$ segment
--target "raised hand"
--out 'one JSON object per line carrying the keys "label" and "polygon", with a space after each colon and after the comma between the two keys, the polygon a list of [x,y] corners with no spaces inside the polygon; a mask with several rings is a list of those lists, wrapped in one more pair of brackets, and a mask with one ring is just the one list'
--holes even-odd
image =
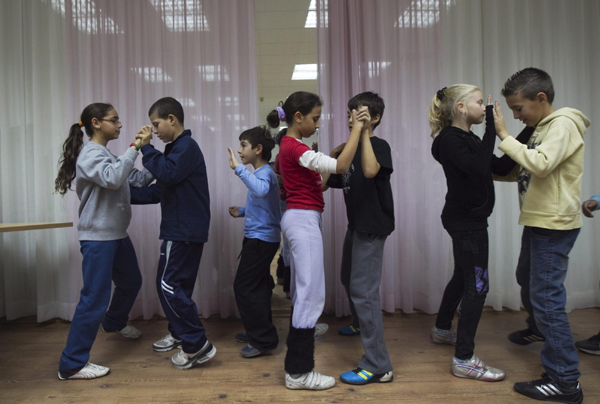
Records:
{"label": "raised hand", "polygon": [[[228,147],[229,157],[229,164],[231,168],[231,169],[235,170],[235,169],[239,164],[239,163],[232,149]],[[230,209],[230,214],[231,212],[231,207]],[[238,216],[233,216],[236,217]]]}
{"label": "raised hand", "polygon": [[591,200],[586,200],[582,205],[582,212],[586,217],[593,218],[593,216],[592,211],[596,209],[598,207],[598,203],[596,200],[590,199]]}
{"label": "raised hand", "polygon": [[230,206],[228,210],[230,215],[235,218],[239,217],[239,208],[236,206]]}
{"label": "raised hand", "polygon": [[505,126],[505,122],[502,113],[500,109],[500,105],[498,101],[495,101],[493,114],[496,131],[498,137],[502,140],[509,136]]}
{"label": "raised hand", "polygon": [[488,95],[487,100],[487,104],[488,106],[492,105],[491,96],[492,95]]}

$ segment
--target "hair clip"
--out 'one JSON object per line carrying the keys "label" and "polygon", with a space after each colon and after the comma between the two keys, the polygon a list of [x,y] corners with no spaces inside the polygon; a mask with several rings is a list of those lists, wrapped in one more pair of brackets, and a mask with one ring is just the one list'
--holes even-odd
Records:
{"label": "hair clip", "polygon": [[443,88],[437,91],[437,97],[441,102],[446,94],[447,87],[443,87]]}
{"label": "hair clip", "polygon": [[285,112],[282,107],[278,106],[275,109],[277,110],[280,121],[284,121],[286,120],[286,116]]}
{"label": "hair clip", "polygon": [[82,121],[80,121],[82,120],[78,121],[78,125],[81,127],[84,126]]}

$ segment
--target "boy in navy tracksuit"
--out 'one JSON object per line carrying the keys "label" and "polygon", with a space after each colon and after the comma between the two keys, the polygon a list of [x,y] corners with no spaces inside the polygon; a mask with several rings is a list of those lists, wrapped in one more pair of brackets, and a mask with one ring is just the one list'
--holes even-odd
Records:
{"label": "boy in navy tracksuit", "polygon": [[[161,203],[161,215],[160,237],[162,241],[156,281],[159,298],[164,312],[168,320],[170,333],[152,345],[155,351],[164,352],[180,347],[182,351],[172,356],[171,362],[177,369],[186,369],[209,360],[215,355],[216,349],[206,338],[205,329],[199,318],[197,307],[192,298],[204,244],[207,240],[210,220],[209,194],[204,157],[196,141],[192,139],[190,130],[185,130],[183,108],[178,101],[170,97],[165,97],[154,103],[148,112],[156,136],[167,144],[164,154],[150,145],[142,146],[143,166],[158,180],[153,185],[131,189],[132,204]],[[144,127],[141,132],[150,132],[151,127]]]}

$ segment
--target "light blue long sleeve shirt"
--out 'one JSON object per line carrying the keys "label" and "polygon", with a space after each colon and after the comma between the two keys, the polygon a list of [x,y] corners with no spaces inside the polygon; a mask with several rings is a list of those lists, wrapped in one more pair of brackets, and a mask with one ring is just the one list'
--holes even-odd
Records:
{"label": "light blue long sleeve shirt", "polygon": [[279,203],[279,189],[276,176],[272,168],[268,165],[262,166],[253,173],[247,170],[244,166],[240,164],[235,168],[235,173],[244,183],[248,189],[245,207],[239,207],[239,216],[245,218],[244,227],[244,237],[258,239],[268,242],[280,243],[280,227],[281,213]]}

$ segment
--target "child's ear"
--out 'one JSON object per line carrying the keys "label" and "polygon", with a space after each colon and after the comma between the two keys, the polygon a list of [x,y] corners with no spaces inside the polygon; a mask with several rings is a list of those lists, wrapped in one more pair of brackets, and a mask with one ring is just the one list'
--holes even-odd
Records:
{"label": "child's ear", "polygon": [[543,92],[538,92],[536,96],[537,101],[541,103],[548,102],[547,94]]}
{"label": "child's ear", "polygon": [[381,117],[380,118],[380,114],[378,114],[371,118],[370,124],[371,123],[373,125],[379,122]]}
{"label": "child's ear", "polygon": [[255,149],[253,150],[255,150],[255,154],[257,155],[261,155],[263,150],[263,148],[262,144],[258,144],[260,145],[257,145]]}
{"label": "child's ear", "polygon": [[168,120],[171,125],[171,126],[175,125],[176,121],[176,117],[172,114],[169,114],[167,120],[168,118]]}
{"label": "child's ear", "polygon": [[298,111],[294,114],[293,118],[293,122],[300,123],[302,121],[303,115]]}

